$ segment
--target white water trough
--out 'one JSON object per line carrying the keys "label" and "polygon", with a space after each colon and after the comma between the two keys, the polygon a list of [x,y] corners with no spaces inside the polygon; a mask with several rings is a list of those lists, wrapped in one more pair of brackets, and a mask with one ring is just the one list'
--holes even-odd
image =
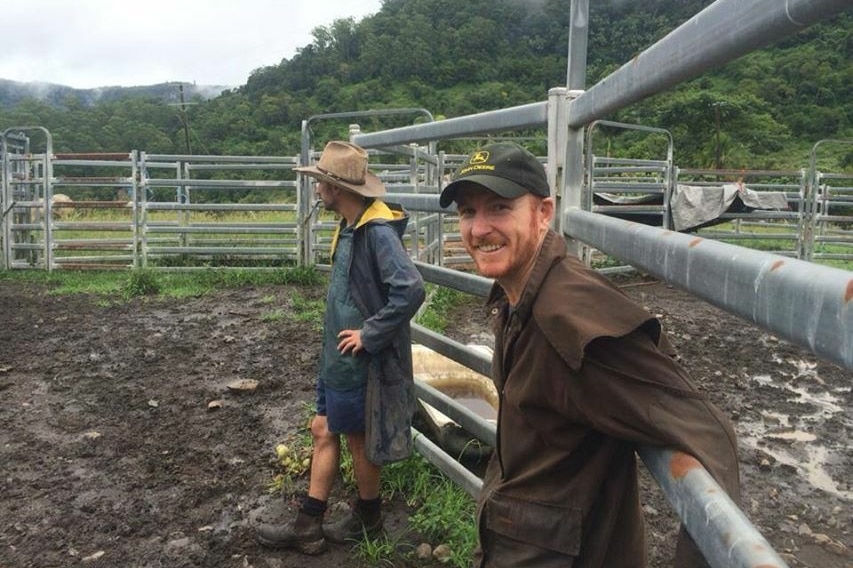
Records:
{"label": "white water trough", "polygon": [[[495,423],[497,418],[498,393],[491,379],[464,366],[422,345],[412,345],[414,378],[423,382],[451,398],[456,402],[485,420]],[[483,462],[492,453],[492,448],[480,441],[445,414],[427,403],[419,400],[419,413],[426,423],[433,438],[448,454],[462,462]],[[491,358],[492,351],[489,347],[478,345],[467,346],[480,351]]]}

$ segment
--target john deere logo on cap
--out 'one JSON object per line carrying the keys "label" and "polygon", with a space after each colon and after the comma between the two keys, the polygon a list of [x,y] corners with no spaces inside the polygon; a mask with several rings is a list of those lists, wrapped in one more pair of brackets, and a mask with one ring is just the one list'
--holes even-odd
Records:
{"label": "john deere logo on cap", "polygon": [[490,150],[480,150],[472,153],[469,157],[454,174],[454,180],[459,180],[460,178],[479,173],[492,172],[496,169],[496,165],[489,163],[490,155]]}
{"label": "john deere logo on cap", "polygon": [[469,164],[480,164],[488,162],[490,155],[488,151],[477,151],[472,154],[469,160]]}

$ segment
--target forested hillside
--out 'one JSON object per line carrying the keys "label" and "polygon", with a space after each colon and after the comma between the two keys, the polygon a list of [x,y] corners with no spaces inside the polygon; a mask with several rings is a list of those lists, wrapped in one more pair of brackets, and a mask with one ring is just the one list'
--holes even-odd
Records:
{"label": "forested hillside", "polygon": [[[339,20],[313,30],[313,40],[289,60],[252,72],[244,85],[211,99],[194,96],[184,110],[160,97],[134,95],[93,103],[68,93],[63,100],[45,101],[29,98],[0,107],[0,130],[13,125],[41,125],[53,132],[55,151],[123,151],[135,149],[157,152],[228,154],[297,154],[302,120],[317,114],[371,109],[415,107],[427,109],[439,119],[544,100],[550,88],[565,85],[569,0],[385,0],[379,12],[362,20]],[[658,95],[609,118],[669,129],[674,134],[677,164],[693,167],[803,167],[812,144],[824,138],[853,138],[853,25],[850,11],[666,93]],[[588,85],[592,85],[704,7],[710,0],[653,0],[630,2],[590,2]],[[346,121],[317,123],[314,140],[346,136]],[[361,120],[363,130],[396,126],[413,117]],[[831,155],[836,167],[853,165],[853,153]],[[184,117],[188,120],[190,136],[185,138]],[[642,154],[642,146],[623,150]]]}

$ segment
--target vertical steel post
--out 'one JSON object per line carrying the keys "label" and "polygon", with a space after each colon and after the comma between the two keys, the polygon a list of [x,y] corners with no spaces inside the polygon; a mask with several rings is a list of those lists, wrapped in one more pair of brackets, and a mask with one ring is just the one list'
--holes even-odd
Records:
{"label": "vertical steel post", "polygon": [[10,189],[10,182],[11,172],[8,154],[9,150],[7,142],[8,130],[3,132],[0,138],[0,239],[2,239],[2,268],[7,269],[11,268],[10,261],[11,250],[10,241],[11,231],[6,217],[11,213],[13,201]]}
{"label": "vertical steel post", "polygon": [[547,142],[548,146],[546,168],[548,182],[555,200],[555,218],[552,223],[552,228],[562,234],[562,217],[559,213],[565,200],[565,186],[564,182],[565,170],[567,128],[567,117],[568,89],[559,87],[550,89],[548,95],[547,122]]}
{"label": "vertical steel post", "polygon": [[[297,232],[298,266],[309,266],[312,262],[311,237],[313,228],[308,217],[310,200],[309,187],[310,179],[306,176],[297,176],[301,183],[297,184],[296,198],[297,210]],[[309,120],[302,120],[302,129],[299,166],[307,166],[310,162],[310,139]]]}
{"label": "vertical steel post", "polygon": [[570,21],[566,84],[569,89],[585,89],[587,66],[587,57],[589,14],[589,0],[572,0],[570,7]]}
{"label": "vertical steel post", "polygon": [[[438,247],[438,258],[437,265],[441,267],[445,266],[445,232],[444,228],[445,220],[443,213],[438,213],[438,229],[437,233]],[[446,153],[442,151],[438,154],[437,171],[437,180],[439,194],[444,186],[444,177],[446,157]]]}
{"label": "vertical steel post", "polygon": [[140,156],[140,183],[138,189],[138,194],[136,200],[140,209],[142,229],[139,245],[141,252],[141,268],[148,268],[148,262],[148,191],[150,184],[148,170],[146,163],[147,161],[147,152],[143,151]]}
{"label": "vertical steel post", "polygon": [[[412,151],[409,161],[409,183],[412,185],[414,194],[420,194],[419,186],[418,171],[419,149],[417,143],[410,143],[409,146]],[[416,212],[408,212],[412,219],[413,234],[410,254],[412,258],[420,260],[420,249],[419,244],[421,226],[420,219],[420,214]]]}
{"label": "vertical steel post", "polygon": [[[573,100],[584,92],[586,79],[589,11],[589,0],[572,0],[571,5],[567,71],[568,107],[564,116],[566,120]],[[583,179],[583,126],[570,128],[565,124],[560,126],[566,132],[563,182],[560,194],[562,198],[561,208],[557,210],[559,219],[558,225],[561,234],[566,233],[562,224],[567,210],[581,207]],[[568,241],[570,250],[580,254],[582,246],[577,240]]]}
{"label": "vertical steel post", "polygon": [[139,247],[139,237],[140,225],[138,201],[139,187],[139,152],[136,150],[132,150],[130,155],[131,163],[131,188],[130,195],[132,234],[132,266],[134,270],[140,268]]}

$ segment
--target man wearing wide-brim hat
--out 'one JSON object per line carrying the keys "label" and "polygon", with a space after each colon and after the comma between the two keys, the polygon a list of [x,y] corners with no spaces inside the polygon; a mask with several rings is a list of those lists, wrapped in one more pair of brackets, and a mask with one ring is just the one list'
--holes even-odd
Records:
{"label": "man wearing wide-brim hat", "polygon": [[[327,298],[317,392],[317,413],[312,422],[313,453],[308,491],[293,521],[259,520],[256,536],[264,546],[294,549],[309,555],[324,552],[327,540],[338,543],[378,536],[383,529],[380,489],[380,466],[409,456],[412,450],[411,421],[415,406],[409,322],[425,298],[423,281],[401,241],[409,218],[402,209],[377,199],[385,194],[384,184],[368,169],[368,154],[363,148],[344,141],[329,141],[317,164],[294,169],[317,180],[315,192],[325,209],[340,214],[341,220],[332,243],[332,267]],[[348,516],[339,522],[322,527],[327,502],[339,468],[342,435],[346,436],[359,493]]]}

